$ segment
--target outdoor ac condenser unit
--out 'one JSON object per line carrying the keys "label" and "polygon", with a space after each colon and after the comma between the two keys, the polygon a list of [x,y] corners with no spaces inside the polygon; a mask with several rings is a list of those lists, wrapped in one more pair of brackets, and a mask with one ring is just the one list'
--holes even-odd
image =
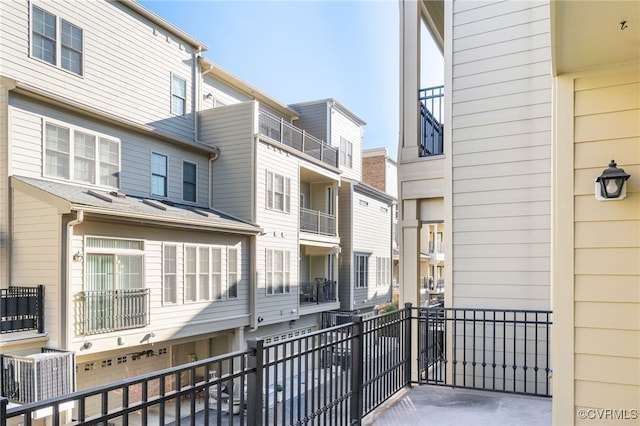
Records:
{"label": "outdoor ac condenser unit", "polygon": [[46,349],[41,353],[23,356],[2,355],[2,394],[12,402],[21,403],[29,403],[67,394],[75,391],[75,357],[73,352],[50,351]]}

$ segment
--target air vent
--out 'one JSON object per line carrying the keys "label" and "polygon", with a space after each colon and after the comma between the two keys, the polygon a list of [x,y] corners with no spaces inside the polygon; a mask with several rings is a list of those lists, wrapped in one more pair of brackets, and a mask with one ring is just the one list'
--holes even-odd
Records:
{"label": "air vent", "polygon": [[164,205],[160,203],[153,200],[148,199],[144,199],[143,202],[145,204],[163,211],[166,211],[167,209]]}
{"label": "air vent", "polygon": [[92,190],[91,189],[87,191],[87,194],[91,195],[101,200],[108,202],[112,202],[112,199],[106,195]]}

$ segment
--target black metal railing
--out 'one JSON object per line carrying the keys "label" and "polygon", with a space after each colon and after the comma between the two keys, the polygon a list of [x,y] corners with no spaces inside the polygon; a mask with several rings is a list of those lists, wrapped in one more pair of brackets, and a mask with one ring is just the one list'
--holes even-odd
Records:
{"label": "black metal railing", "polygon": [[259,114],[259,130],[261,134],[303,153],[330,165],[334,167],[338,167],[338,150],[330,146],[321,140],[286,122],[282,119],[262,111]]}
{"label": "black metal railing", "polygon": [[300,230],[302,231],[321,235],[336,236],[336,215],[325,213],[320,211],[312,210],[304,208],[300,208]]}
{"label": "black metal railing", "polygon": [[438,155],[442,155],[444,152],[443,138],[444,126],[442,119],[443,115],[443,108],[444,86],[436,86],[419,90],[420,113],[420,157]]}
{"label": "black metal railing", "polygon": [[188,424],[281,425],[324,424],[347,425],[360,424],[361,419],[402,388],[410,384],[411,309],[407,308],[365,320],[355,315],[348,323],[267,345],[263,340],[250,341],[248,349],[139,376],[34,403],[7,408],[7,399],[0,398],[0,426],[6,426],[9,421],[30,425],[32,417],[44,409],[50,410],[47,424],[57,426],[66,423],[61,411],[70,409],[74,424],[92,425],[127,424],[131,421],[140,424],[183,425]]}
{"label": "black metal railing", "polygon": [[422,378],[425,383],[544,396],[551,396],[550,381],[550,343],[552,319],[552,311],[445,308],[419,308],[420,365]]}
{"label": "black metal railing", "polygon": [[313,282],[299,284],[299,291],[300,303],[301,305],[308,304],[318,304],[338,301],[337,300],[337,290],[335,281],[326,280],[320,280],[320,279]]}
{"label": "black metal railing", "polygon": [[121,290],[86,291],[78,294],[82,306],[83,320],[83,328],[82,333],[86,335],[104,333],[120,330],[143,327],[149,324],[149,289],[120,289]]}
{"label": "black metal railing", "polygon": [[40,333],[44,333],[44,286],[40,285],[35,287],[22,287],[14,286],[0,290],[0,334],[34,330]]}

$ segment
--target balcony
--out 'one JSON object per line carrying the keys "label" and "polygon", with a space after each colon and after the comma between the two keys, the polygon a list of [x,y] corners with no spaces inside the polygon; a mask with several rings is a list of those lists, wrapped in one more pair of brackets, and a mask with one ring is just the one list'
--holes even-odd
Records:
{"label": "balcony", "polygon": [[444,86],[436,86],[419,90],[420,114],[420,157],[434,156],[444,154],[443,136],[444,128],[444,123],[442,122],[443,108]]}
{"label": "balcony", "polygon": [[86,291],[78,294],[78,303],[81,305],[79,311],[83,313],[82,326],[82,334],[87,335],[105,333],[121,330],[144,327],[149,324],[149,289],[120,289],[121,290]]}
{"label": "balcony", "polygon": [[[535,401],[541,411],[550,411],[550,360],[551,312],[489,309],[415,308],[408,305],[402,309],[365,319],[354,315],[337,325],[300,336],[267,344],[261,339],[249,341],[247,349],[158,371],[31,404],[8,408],[6,399],[0,398],[0,418],[13,422],[27,422],[35,412],[48,408],[54,412],[64,404],[74,404],[73,417],[78,424],[217,424],[260,425],[283,424],[365,424],[377,415],[396,394],[405,398],[439,392],[436,388],[424,390],[429,384],[453,387],[444,408],[463,405],[466,401],[478,411],[470,417],[476,424],[480,419],[494,424],[486,407],[478,404],[480,400],[491,400],[491,395],[507,395]],[[513,424],[513,419],[527,420],[527,403],[513,405],[513,417],[507,417],[504,424]],[[407,405],[397,404],[401,409],[424,412],[409,401]],[[393,424],[408,424],[405,416],[391,417]],[[52,416],[47,423],[56,426],[62,424],[60,416]],[[108,404],[117,400],[122,406],[115,409]],[[431,408],[431,415],[440,415],[439,408]],[[409,424],[424,424],[423,420]]]}
{"label": "balcony", "polygon": [[302,283],[299,284],[300,305],[319,304],[328,303],[337,301],[337,291],[336,282],[327,280],[318,279],[314,281],[316,282]]}
{"label": "balcony", "polygon": [[300,208],[300,229],[302,232],[306,232],[318,235],[336,236],[336,217],[333,215],[319,211],[304,208]]}
{"label": "balcony", "polygon": [[36,287],[21,287],[13,286],[6,289],[0,289],[0,334],[21,332],[34,330],[40,333],[44,333],[44,287],[40,285]]}
{"label": "balcony", "polygon": [[279,118],[265,112],[261,111],[259,115],[259,130],[261,134],[329,165],[334,167],[338,167],[338,151],[321,140],[290,124]]}

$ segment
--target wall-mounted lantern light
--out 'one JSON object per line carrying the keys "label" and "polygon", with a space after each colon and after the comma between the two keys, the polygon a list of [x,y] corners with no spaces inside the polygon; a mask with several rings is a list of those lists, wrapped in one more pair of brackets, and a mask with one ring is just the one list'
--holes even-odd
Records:
{"label": "wall-mounted lantern light", "polygon": [[608,167],[595,180],[595,195],[596,199],[601,201],[618,200],[624,199],[626,195],[625,181],[629,179],[630,175],[626,173],[623,169],[617,168],[617,163],[612,159]]}
{"label": "wall-mounted lantern light", "polygon": [[83,254],[79,251],[73,255],[73,261],[76,262],[81,262],[85,259],[84,258]]}

